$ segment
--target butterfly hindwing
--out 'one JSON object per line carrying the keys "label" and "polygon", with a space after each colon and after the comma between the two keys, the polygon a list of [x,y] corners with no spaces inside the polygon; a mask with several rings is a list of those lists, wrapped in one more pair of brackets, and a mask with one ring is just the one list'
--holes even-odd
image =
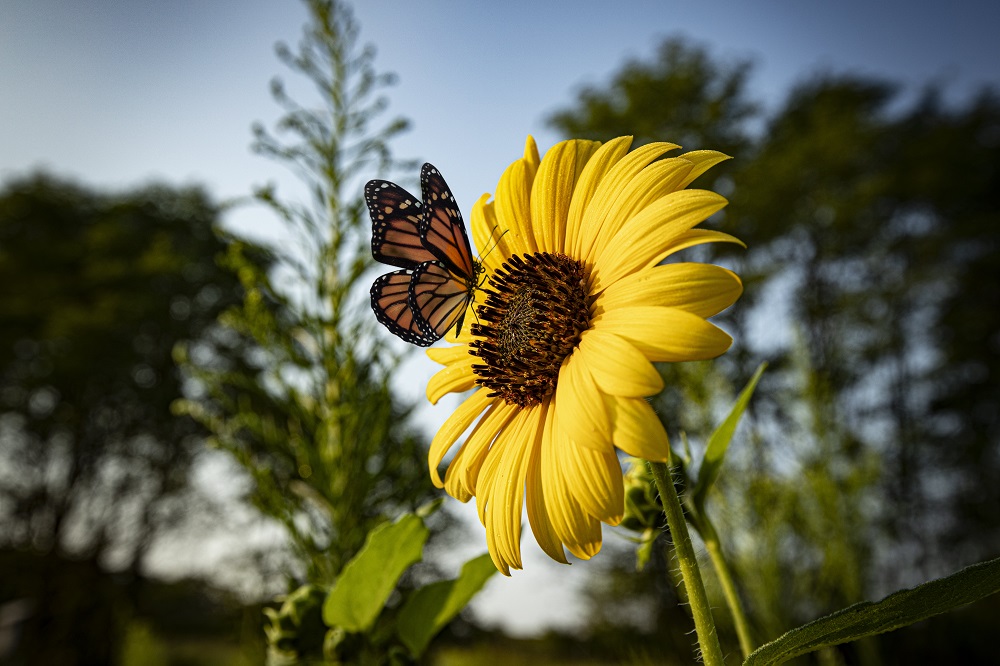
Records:
{"label": "butterfly hindwing", "polygon": [[425,263],[414,269],[409,292],[409,306],[428,327],[427,334],[434,335],[437,340],[457,324],[459,332],[472,294],[469,284],[452,273],[442,262],[433,261]]}
{"label": "butterfly hindwing", "polygon": [[365,199],[372,222],[372,254],[377,261],[402,268],[414,268],[423,262],[435,259],[435,255],[426,248],[421,240],[420,225],[423,209],[422,203],[406,190],[391,182],[382,180],[373,180],[368,182],[365,188]]}
{"label": "butterfly hindwing", "polygon": [[453,273],[469,280],[473,280],[475,275],[475,264],[471,251],[471,247],[463,219],[452,192],[438,170],[432,164],[424,164],[421,171],[421,186],[424,206],[419,228],[420,237],[425,247]]}
{"label": "butterfly hindwing", "polygon": [[420,346],[429,346],[442,336],[427,332],[427,324],[415,313],[410,304],[410,287],[414,272],[406,268],[380,276],[375,280],[370,291],[372,308],[378,320],[395,335],[407,342]]}

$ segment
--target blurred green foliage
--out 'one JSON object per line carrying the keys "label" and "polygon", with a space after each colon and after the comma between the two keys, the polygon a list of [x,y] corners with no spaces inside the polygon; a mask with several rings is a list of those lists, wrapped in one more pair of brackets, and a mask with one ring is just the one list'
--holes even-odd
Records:
{"label": "blurred green foliage", "polygon": [[109,663],[117,653],[127,619],[145,585],[147,554],[155,541],[200,523],[203,529],[215,516],[210,505],[191,485],[191,472],[204,449],[197,424],[171,414],[170,403],[181,395],[183,378],[170,356],[176,343],[208,337],[220,312],[239,300],[241,288],[234,275],[216,264],[215,257],[226,250],[226,241],[217,228],[219,211],[200,190],[150,187],[119,195],[99,194],[45,175],[7,183],[0,195],[0,572],[0,605],[20,618],[15,654],[0,655],[25,664]]}
{"label": "blurred green foliage", "polygon": [[[770,363],[718,484],[708,503],[748,605],[758,644],[819,615],[945,574],[1000,553],[1000,451],[998,438],[1000,291],[1000,99],[989,89],[966,101],[947,103],[939,87],[905,93],[892,83],[863,76],[823,74],[804,81],[767,114],[750,95],[751,62],[720,62],[698,45],[675,39],[666,41],[653,59],[626,63],[606,86],[586,88],[572,106],[551,116],[551,124],[569,136],[605,140],[621,134],[636,134],[636,144],[673,139],[688,149],[720,149],[736,157],[693,184],[723,192],[731,202],[716,224],[747,242],[747,253],[709,247],[686,253],[686,260],[719,260],[735,268],[747,286],[742,300],[719,319],[738,341],[731,352],[714,363],[663,366],[668,388],[657,405],[671,433],[687,432],[698,447],[761,359]],[[594,585],[592,633],[630,624],[641,632],[667,636],[666,611],[653,611],[667,560],[647,571],[647,588],[633,580],[633,555],[616,564],[621,576]],[[827,658],[877,664],[879,646],[862,642]],[[630,614],[615,600],[632,594]]]}

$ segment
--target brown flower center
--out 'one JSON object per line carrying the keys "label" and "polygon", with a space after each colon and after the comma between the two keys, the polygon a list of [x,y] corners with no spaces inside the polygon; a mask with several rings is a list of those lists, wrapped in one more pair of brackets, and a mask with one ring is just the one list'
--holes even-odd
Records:
{"label": "brown flower center", "polygon": [[471,343],[471,352],[485,363],[472,365],[479,385],[493,390],[490,397],[499,396],[508,403],[525,407],[538,404],[554,392],[561,364],[579,343],[581,333],[588,328],[590,318],[586,288],[586,271],[583,264],[562,254],[536,253],[529,255],[513,256],[491,276],[485,302],[477,310],[479,322],[471,327],[472,335],[482,338]]}

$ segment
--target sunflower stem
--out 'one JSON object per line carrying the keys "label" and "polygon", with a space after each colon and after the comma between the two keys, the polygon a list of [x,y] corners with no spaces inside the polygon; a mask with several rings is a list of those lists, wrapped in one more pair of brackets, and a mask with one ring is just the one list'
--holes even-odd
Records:
{"label": "sunflower stem", "polygon": [[672,538],[683,581],[692,613],[703,662],[706,666],[724,666],[724,660],[711,610],[679,498],[673,482],[671,469],[666,463],[647,462],[656,483]]}

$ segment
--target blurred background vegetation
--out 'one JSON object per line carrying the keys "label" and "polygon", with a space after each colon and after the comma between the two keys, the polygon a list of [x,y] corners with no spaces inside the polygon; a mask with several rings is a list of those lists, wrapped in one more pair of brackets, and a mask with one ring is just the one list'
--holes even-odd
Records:
{"label": "blurred background vegetation", "polygon": [[[687,147],[714,147],[737,156],[692,185],[718,190],[731,198],[719,227],[745,240],[750,249],[721,256],[744,278],[745,296],[721,319],[740,342],[718,362],[663,366],[668,388],[658,399],[670,432],[705,438],[726,405],[763,359],[771,363],[751,404],[751,419],[722,479],[725,487],[713,506],[749,608],[758,644],[819,615],[942,575],[1000,552],[1000,453],[996,405],[1000,396],[1000,97],[989,89],[961,108],[945,106],[939,89],[929,85],[917,99],[903,101],[892,82],[850,75],[810,77],[795,87],[774,114],[760,115],[746,85],[751,64],[717,62],[701,48],[678,39],[666,41],[653,59],[626,64],[606,88],[583,90],[574,105],[550,118],[566,135],[607,139],[632,129],[641,143],[668,136]],[[987,662],[986,629],[1000,606],[988,601],[957,625],[954,617],[903,631],[874,643],[846,648],[841,656],[853,663],[933,663],[954,661],[968,645],[967,663]],[[635,615],[635,604],[653,605],[667,593],[666,557],[637,577],[630,552],[621,555],[615,574],[592,588],[593,614],[611,637],[630,616],[657,619],[635,627],[639,635],[650,635],[683,625],[675,608]]]}
{"label": "blurred background vegetation", "polygon": [[[257,664],[265,659],[261,606],[306,580],[329,585],[376,523],[435,496],[425,476],[425,441],[388,382],[400,359],[384,345],[367,308],[368,227],[359,184],[399,167],[388,146],[405,121],[381,121],[385,85],[344,6],[309,1],[311,21],[298,48],[278,47],[281,60],[320,91],[321,109],[301,108],[276,81],[271,90],[286,114],[274,130],[255,129],[255,150],[290,167],[303,180],[309,201],[288,201],[268,187],[254,194],[286,224],[288,245],[267,247],[220,230],[220,206],[199,188],[149,187],[112,195],[41,173],[10,180],[0,195],[0,664]],[[683,257],[726,263],[745,279],[742,301],[719,319],[738,342],[720,361],[663,366],[667,387],[657,405],[679,451],[685,435],[695,452],[761,360],[770,362],[711,504],[759,643],[827,612],[944,574],[1000,553],[1000,367],[1000,96],[990,89],[962,104],[946,104],[938,87],[905,97],[894,82],[855,74],[807,76],[766,114],[748,85],[752,64],[717,60],[704,47],[669,38],[651,57],[626,63],[606,85],[585,89],[549,122],[567,137],[604,139],[627,134],[735,155],[696,184],[730,197],[719,227],[747,241],[748,252],[709,248]],[[590,563],[587,623],[579,631],[517,641],[459,618],[442,636],[427,663],[690,663],[691,624],[674,588],[667,539],[641,574],[635,572],[635,547],[607,532],[605,552]],[[990,663],[996,655],[989,641],[1000,606],[994,599],[877,639],[818,656],[822,663]],[[234,530],[280,527],[280,546],[252,550],[216,580],[165,580],[148,575],[147,554],[157,544]],[[219,450],[240,464],[239,513],[208,491],[219,481],[198,476]],[[731,657],[739,652],[720,600],[718,618]]]}

